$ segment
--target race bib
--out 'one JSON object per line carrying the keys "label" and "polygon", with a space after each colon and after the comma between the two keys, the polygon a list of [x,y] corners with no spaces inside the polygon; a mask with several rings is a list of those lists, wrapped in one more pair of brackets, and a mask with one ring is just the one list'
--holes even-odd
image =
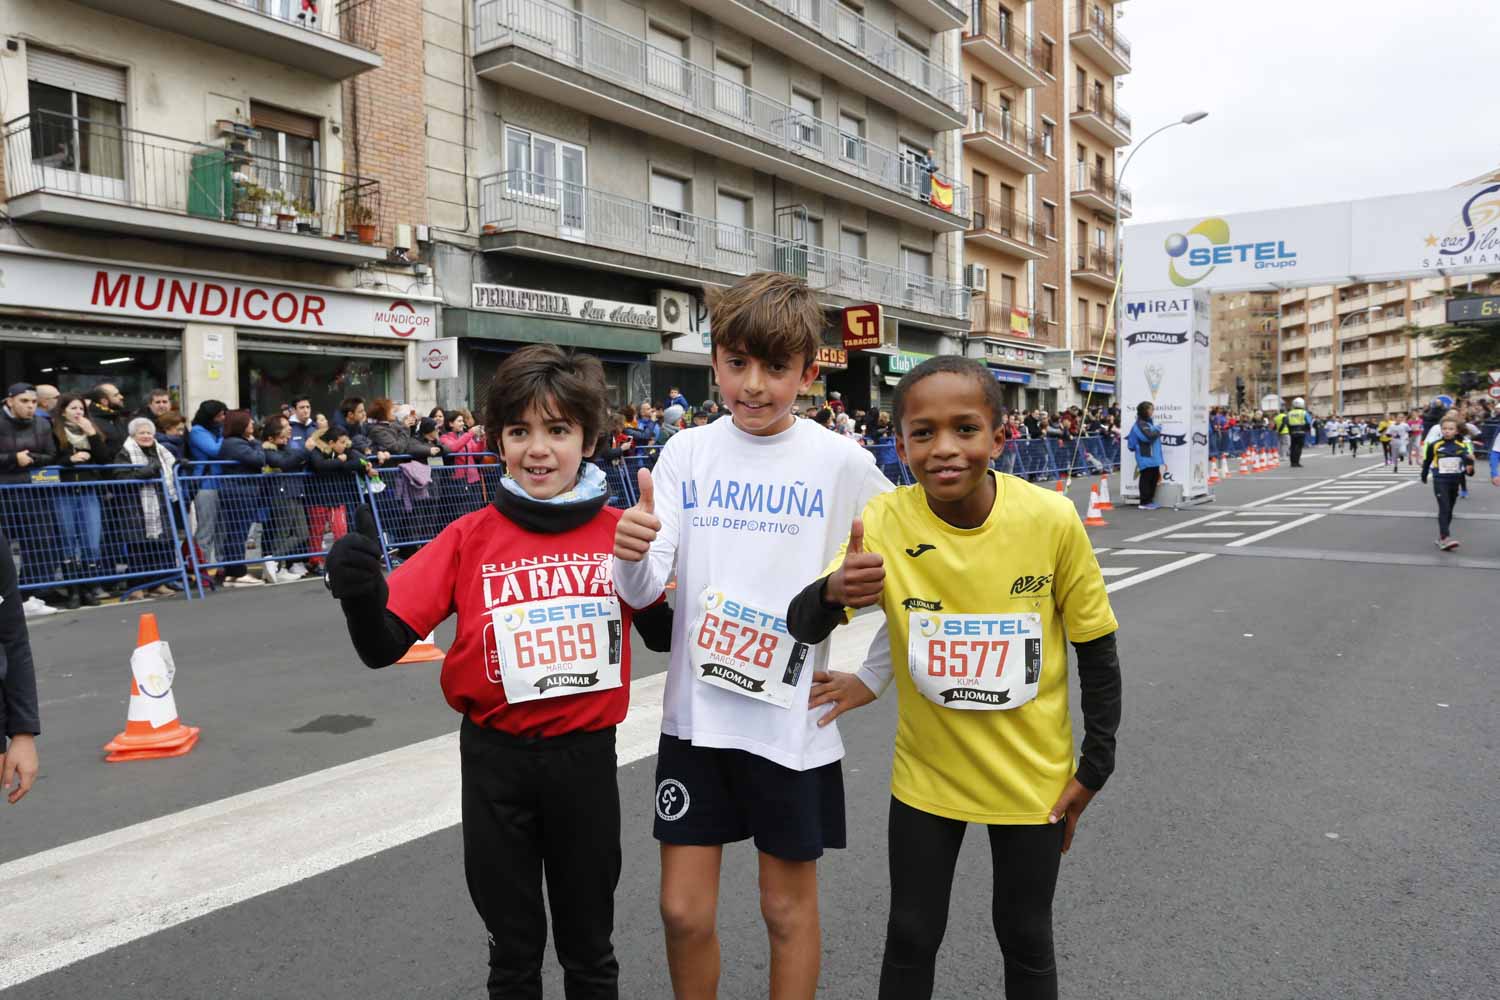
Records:
{"label": "race bib", "polygon": [[612,597],[560,597],[492,609],[485,631],[486,669],[490,682],[503,684],[507,701],[512,704],[616,688],[622,685],[623,624],[618,598]]}
{"label": "race bib", "polygon": [[691,663],[698,681],[785,709],[792,705],[809,650],[808,645],[793,640],[783,617],[732,599],[711,585],[699,597],[699,613],[692,627]]}
{"label": "race bib", "polygon": [[1040,614],[942,614],[914,610],[909,617],[908,667],[915,687],[927,699],[946,708],[969,710],[1008,710],[1034,700],[1039,688],[1043,648],[1043,631]]}
{"label": "race bib", "polygon": [[1444,456],[1437,459],[1437,469],[1438,473],[1446,475],[1459,474],[1463,473],[1463,461],[1461,457],[1457,456]]}

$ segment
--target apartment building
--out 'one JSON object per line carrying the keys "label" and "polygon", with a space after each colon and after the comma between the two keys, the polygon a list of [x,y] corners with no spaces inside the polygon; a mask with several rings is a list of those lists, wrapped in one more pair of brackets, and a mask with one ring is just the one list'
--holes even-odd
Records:
{"label": "apartment building", "polygon": [[0,195],[0,382],[51,382],[67,392],[115,381],[134,408],[150,387],[169,386],[187,413],[206,397],[264,412],[302,393],[328,413],[344,395],[433,397],[430,384],[419,379],[439,318],[431,282],[403,251],[426,209],[420,103],[402,81],[421,81],[421,17],[417,4],[391,0],[0,0]]}
{"label": "apartment building", "polygon": [[[972,216],[968,183],[954,176],[968,101],[956,54],[965,11],[948,0],[868,0],[863,4],[812,4],[797,0],[585,0],[573,6],[545,0],[425,0],[428,216],[447,334],[460,338],[461,377],[450,391],[470,398],[506,352],[540,340],[583,347],[603,359],[615,402],[661,399],[675,386],[696,402],[712,395],[706,294],[756,270],[776,270],[806,278],[829,311],[818,396],[837,389],[854,409],[888,402],[895,376],[873,353],[846,354],[840,343],[841,309],[872,302],[882,307],[889,351],[952,353],[970,326],[960,244]],[[936,172],[923,168],[930,149]]]}
{"label": "apartment building", "polygon": [[[1116,4],[1099,0],[973,0],[962,40],[963,72],[969,89],[970,115],[962,137],[965,172],[976,210],[965,238],[966,277],[973,288],[970,356],[985,359],[1001,382],[1009,405],[1054,409],[1089,397],[1108,400],[1114,393],[1115,350],[1111,333],[1106,340],[1107,314],[1116,272],[1117,223],[1130,215],[1131,195],[1115,183],[1117,151],[1131,142],[1131,123],[1116,101],[1117,78],[1130,71],[1130,43],[1118,29]],[[1049,364],[1057,351],[1071,350],[1071,362],[1060,369]]]}
{"label": "apartment building", "polygon": [[[1276,371],[1280,314],[1279,295],[1272,290],[1213,294],[1211,301],[1211,319],[1214,343],[1210,387],[1216,401],[1226,405],[1258,407],[1263,397],[1277,392]],[[1243,405],[1239,400],[1237,390],[1243,388]]]}
{"label": "apartment building", "polygon": [[1474,277],[1365,282],[1291,290],[1279,293],[1282,394],[1287,397],[1304,396],[1310,409],[1321,416],[1335,411],[1346,416],[1371,418],[1426,405],[1446,388],[1446,367],[1431,336],[1422,332],[1445,325],[1445,302],[1457,289],[1500,295],[1500,274]]}

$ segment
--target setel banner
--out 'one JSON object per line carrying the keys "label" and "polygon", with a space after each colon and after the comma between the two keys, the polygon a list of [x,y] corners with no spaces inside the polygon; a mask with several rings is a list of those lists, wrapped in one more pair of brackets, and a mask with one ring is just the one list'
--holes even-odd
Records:
{"label": "setel banner", "polygon": [[[1207,495],[1209,359],[1210,355],[1208,295],[1174,290],[1134,295],[1126,298],[1118,361],[1118,397],[1126,423],[1121,432],[1128,435],[1139,402],[1153,402],[1155,423],[1161,427],[1164,465],[1160,483],[1179,486],[1183,501]],[[1139,500],[1135,454],[1122,446],[1122,493],[1125,500]]]}

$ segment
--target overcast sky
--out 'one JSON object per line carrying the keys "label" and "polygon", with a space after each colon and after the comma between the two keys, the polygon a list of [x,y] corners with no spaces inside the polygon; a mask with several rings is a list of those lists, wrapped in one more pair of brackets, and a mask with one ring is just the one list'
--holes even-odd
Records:
{"label": "overcast sky", "polygon": [[1416,5],[1364,0],[1131,0],[1120,5],[1120,28],[1132,44],[1132,72],[1121,80],[1120,107],[1131,116],[1137,138],[1193,109],[1209,111],[1209,117],[1195,125],[1175,127],[1154,139],[1131,164],[1123,182],[1134,193],[1135,223],[1445,188],[1500,166],[1500,76],[1500,0],[1424,0]]}

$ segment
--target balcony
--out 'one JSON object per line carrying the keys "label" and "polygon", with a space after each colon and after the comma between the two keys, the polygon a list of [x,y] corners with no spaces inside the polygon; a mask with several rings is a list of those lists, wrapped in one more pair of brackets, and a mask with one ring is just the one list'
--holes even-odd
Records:
{"label": "balcony", "polygon": [[1070,35],[1070,43],[1079,53],[1092,60],[1111,75],[1122,75],[1130,72],[1131,47],[1127,39],[1115,28],[1115,14],[1111,4],[1104,7],[1084,1],[1078,3],[1075,9],[1075,26]]}
{"label": "balcony", "polygon": [[604,269],[722,286],[755,271],[776,271],[804,278],[821,296],[838,304],[874,302],[927,317],[942,317],[949,327],[966,330],[969,312],[968,289],[913,272],[812,246],[804,242],[722,223],[538,174],[514,171],[488,176],[480,182],[481,249],[554,259],[571,257]]}
{"label": "balcony", "polygon": [[1109,99],[1095,94],[1079,95],[1075,109],[1070,116],[1070,121],[1100,141],[1116,148],[1129,145],[1131,138],[1131,119]]}
{"label": "balcony", "polygon": [[5,174],[8,186],[7,213],[16,220],[72,226],[137,236],[345,264],[359,264],[385,259],[386,250],[373,245],[382,229],[380,183],[303,164],[266,159],[238,150],[169,138],[90,119],[40,112],[7,122],[4,129]]}
{"label": "balcony", "polygon": [[1304,373],[1307,368],[1307,364],[1305,360],[1300,361],[1288,362],[1283,362],[1282,367],[1283,376]]}
{"label": "balcony", "polygon": [[[963,6],[950,0],[892,0],[893,6],[909,15],[925,27],[933,31],[944,31],[960,28],[966,23],[968,15]],[[818,2],[818,0],[808,0],[808,2]]]}
{"label": "balcony", "polygon": [[914,47],[874,25],[852,8],[824,0],[688,0],[689,4],[746,35],[780,51],[798,63],[812,67],[922,125],[940,131],[961,126],[968,99],[963,79]]}
{"label": "balcony", "polygon": [[1131,217],[1132,198],[1129,190],[1118,185],[1112,176],[1081,163],[1075,165],[1072,198],[1078,204],[1113,219],[1116,213],[1116,197],[1118,196],[1119,214],[1121,218]]}
{"label": "balcony", "polygon": [[1073,340],[1070,345],[1071,349],[1089,359],[1101,356],[1113,360],[1115,356],[1115,338],[1112,330],[1107,332],[1105,327],[1097,325],[1075,323],[1072,329]]}
{"label": "balcony", "polygon": [[1072,271],[1073,278],[1111,289],[1114,285],[1117,268],[1117,259],[1113,250],[1097,247],[1075,248]]}
{"label": "balcony", "polygon": [[380,14],[376,0],[344,0],[340,3],[319,3],[322,14],[303,15],[300,0],[77,0],[79,4],[166,31],[193,38],[339,82],[383,65],[375,50]]}
{"label": "balcony", "polygon": [[1018,308],[1012,303],[980,294],[972,298],[970,313],[972,336],[987,337],[1025,339],[1035,339],[1043,322],[1039,316],[1025,307]]}
{"label": "balcony", "polygon": [[952,194],[952,206],[939,207],[934,188],[909,157],[839,128],[598,21],[543,0],[487,0],[478,6],[474,60],[478,74],[502,85],[559,102],[565,106],[741,164],[937,232],[968,228],[968,188],[939,172],[933,178]]}
{"label": "balcony", "polygon": [[974,212],[972,226],[966,234],[967,241],[993,248],[1025,260],[1043,260],[1048,254],[1046,239],[1041,223],[1011,206],[993,200]]}
{"label": "balcony", "polygon": [[1289,336],[1283,335],[1280,340],[1282,350],[1287,351],[1297,350],[1306,348],[1308,343],[1306,336]]}
{"label": "balcony", "polygon": [[1013,114],[1007,113],[998,106],[969,108],[969,128],[962,134],[965,150],[979,153],[1006,165],[1023,174],[1037,174],[1046,171],[1046,153],[1041,135],[1016,121]]}
{"label": "balcony", "polygon": [[1022,89],[1043,87],[1054,70],[1049,63],[1046,49],[1017,27],[1012,16],[1003,16],[993,7],[981,7],[965,28],[961,41],[964,52],[998,71]]}

